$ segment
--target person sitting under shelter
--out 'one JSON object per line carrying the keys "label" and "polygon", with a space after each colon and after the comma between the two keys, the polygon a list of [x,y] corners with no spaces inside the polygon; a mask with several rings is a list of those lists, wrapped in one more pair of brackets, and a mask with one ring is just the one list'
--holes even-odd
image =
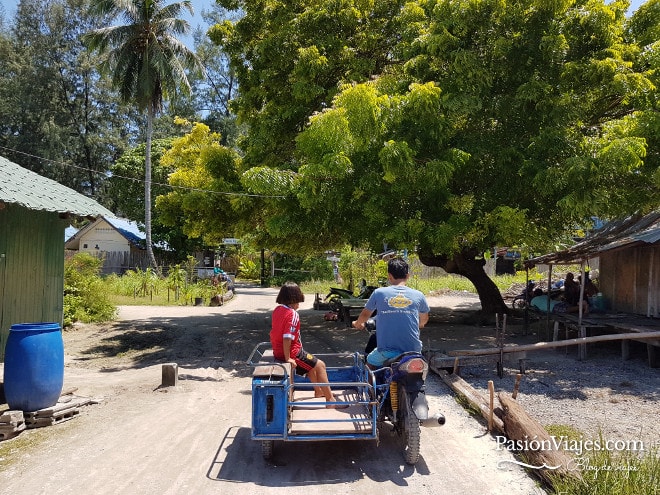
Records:
{"label": "person sitting under shelter", "polygon": [[[575,313],[579,312],[579,305],[571,305],[566,301],[552,299],[549,295],[543,293],[542,289],[538,288],[534,290],[534,296],[529,303],[532,307],[544,312],[559,313]],[[588,306],[584,300],[582,303],[583,310],[583,314],[588,314]]]}
{"label": "person sitting under shelter", "polygon": [[581,296],[581,287],[579,283],[574,280],[574,273],[568,272],[565,279],[564,286],[564,301],[568,304],[569,309],[565,312],[574,313],[580,312],[579,311],[580,304],[583,309],[583,314],[588,314],[589,307],[584,295]]}

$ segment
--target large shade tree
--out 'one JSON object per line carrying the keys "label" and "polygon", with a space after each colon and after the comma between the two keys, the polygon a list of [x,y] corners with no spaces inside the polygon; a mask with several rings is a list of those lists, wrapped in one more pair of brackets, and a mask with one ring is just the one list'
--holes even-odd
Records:
{"label": "large shade tree", "polygon": [[102,66],[111,73],[113,83],[118,89],[123,101],[135,103],[141,111],[146,112],[147,121],[145,157],[145,179],[144,196],[146,245],[151,264],[156,267],[153,251],[151,228],[152,207],[151,190],[151,146],[154,118],[162,109],[164,99],[180,90],[188,91],[190,87],[186,70],[202,70],[196,55],[177,38],[189,30],[188,22],[180,18],[184,10],[194,13],[190,0],[168,4],[161,0],[93,0],[92,7],[95,12],[122,21],[90,32],[86,36],[86,41],[92,50],[97,50],[106,55]]}
{"label": "large shade tree", "polygon": [[639,45],[659,22],[648,14],[643,25],[627,31],[626,1],[585,0],[504,2],[497,0],[382,2],[278,2],[265,0],[236,2],[246,13],[241,22],[216,26],[215,39],[231,53],[242,93],[236,103],[240,120],[251,126],[244,144],[247,164],[253,167],[243,175],[243,184],[255,192],[283,195],[284,199],[259,199],[254,232],[262,234],[264,242],[286,249],[319,249],[338,242],[416,249],[425,263],[468,277],[477,288],[485,312],[502,311],[504,303],[498,290],[483,270],[485,252],[499,245],[525,244],[541,250],[595,214],[604,218],[659,206],[657,162],[645,158],[657,153],[653,128],[643,124],[652,121],[657,90],[653,80],[657,48]]}

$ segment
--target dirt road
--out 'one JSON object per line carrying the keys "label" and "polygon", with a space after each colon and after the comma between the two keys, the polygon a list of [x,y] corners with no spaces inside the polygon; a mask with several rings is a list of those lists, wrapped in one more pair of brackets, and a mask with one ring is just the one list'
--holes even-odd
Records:
{"label": "dirt road", "polygon": [[[48,495],[82,493],[107,494],[274,494],[397,493],[523,495],[544,493],[533,479],[512,462],[512,454],[500,449],[484,427],[457,404],[448,388],[432,375],[427,382],[431,407],[446,414],[447,425],[422,431],[422,456],[415,468],[405,464],[393,438],[385,436],[379,445],[372,441],[276,443],[274,460],[268,463],[261,457],[260,444],[250,439],[251,389],[250,370],[244,363],[255,343],[268,340],[269,314],[273,307],[276,290],[241,286],[234,300],[222,307],[122,307],[119,321],[106,325],[80,327],[65,332],[65,387],[76,387],[78,396],[98,398],[99,403],[82,407],[78,416],[54,426],[25,431],[14,439],[0,443],[0,493]],[[303,341],[311,352],[355,351],[364,347],[366,336],[339,323],[323,322],[321,312],[313,310],[311,298],[302,305]],[[179,364],[178,387],[160,387],[162,363]]]}

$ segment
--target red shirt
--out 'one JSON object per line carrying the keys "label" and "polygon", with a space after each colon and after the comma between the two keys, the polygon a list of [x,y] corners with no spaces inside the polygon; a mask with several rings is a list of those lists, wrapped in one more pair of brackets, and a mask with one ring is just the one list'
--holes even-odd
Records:
{"label": "red shirt", "polygon": [[[300,320],[299,315],[296,310],[284,305],[279,305],[274,310],[272,316],[272,323],[270,335],[270,339],[274,357],[279,360],[285,361],[290,357],[295,357],[299,352],[302,347],[300,336]],[[290,356],[284,356],[283,345],[283,339],[291,339]]]}

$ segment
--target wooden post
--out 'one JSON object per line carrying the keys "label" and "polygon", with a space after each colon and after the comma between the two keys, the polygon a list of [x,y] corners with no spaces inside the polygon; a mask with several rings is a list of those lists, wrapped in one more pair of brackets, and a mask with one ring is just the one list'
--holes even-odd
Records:
{"label": "wooden post", "polygon": [[520,383],[521,382],[522,374],[520,373],[516,375],[516,380],[514,385],[514,389],[512,393],[512,398],[515,400],[517,397],[518,392]]}
{"label": "wooden post", "polygon": [[162,365],[162,381],[161,386],[165,387],[178,385],[178,364],[174,363],[166,363]]}
{"label": "wooden post", "polygon": [[548,283],[547,292],[548,298],[546,312],[546,340],[549,340],[550,333],[550,299],[552,284],[552,271],[553,265],[550,263],[548,266]]}
{"label": "wooden post", "polygon": [[648,363],[651,368],[656,368],[660,367],[660,363],[659,354],[656,347],[653,344],[649,343],[647,345]]}
{"label": "wooden post", "polygon": [[488,431],[492,433],[493,427],[494,403],[494,384],[492,380],[488,380],[489,398],[489,408],[488,427]]}
{"label": "wooden post", "polygon": [[[558,347],[565,347],[580,344],[584,344],[596,342],[623,340],[630,339],[635,340],[656,339],[660,338],[660,332],[656,331],[648,332],[617,334],[602,335],[596,336],[571,339],[553,342],[541,342],[533,344],[526,344],[514,346],[507,346],[502,349],[504,353],[528,351]],[[453,357],[458,356],[497,355],[502,351],[494,346],[489,348],[450,351],[446,354]]]}

